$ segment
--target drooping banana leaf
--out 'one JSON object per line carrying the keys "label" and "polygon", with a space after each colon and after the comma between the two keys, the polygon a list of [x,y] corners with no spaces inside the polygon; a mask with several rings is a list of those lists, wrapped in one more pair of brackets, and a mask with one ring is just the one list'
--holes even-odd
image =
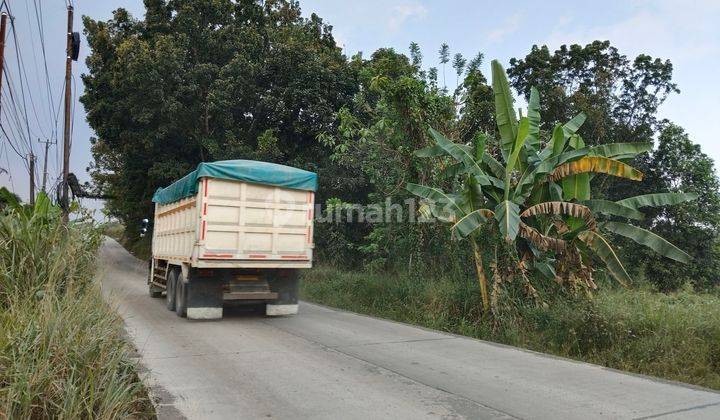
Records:
{"label": "drooping banana leaf", "polygon": [[434,145],[436,146],[432,146],[416,150],[413,154],[417,157],[435,157],[445,155],[446,151],[438,145]]}
{"label": "drooping banana leaf", "polygon": [[551,174],[551,179],[555,181],[566,177],[570,175],[593,172],[594,173],[602,173],[606,174],[638,181],[642,180],[643,176],[642,172],[620,161],[598,156],[587,156],[578,160],[561,165],[555,168]]}
{"label": "drooping banana leaf", "polygon": [[458,221],[451,229],[454,235],[464,238],[466,237],[479,228],[488,221],[488,219],[494,216],[493,212],[487,209],[478,209],[468,214]]}
{"label": "drooping banana leaf", "polygon": [[458,219],[454,212],[447,212],[444,206],[440,206],[430,203],[422,203],[418,210],[422,217],[429,219],[435,218],[446,223],[454,223]]}
{"label": "drooping banana leaf", "polygon": [[594,199],[583,201],[580,203],[590,208],[593,212],[613,216],[617,216],[637,220],[641,220],[645,217],[642,213],[635,209],[612,201],[599,199]]}
{"label": "drooping banana leaf", "polygon": [[450,196],[439,189],[412,183],[408,183],[405,188],[411,193],[419,197],[429,200],[431,203],[450,206],[451,209],[457,213],[458,218],[463,217],[465,213],[455,199],[451,198]]}
{"label": "drooping banana leaf", "polygon": [[531,150],[538,150],[539,146],[540,125],[541,121],[540,108],[540,96],[538,90],[533,86],[530,91],[530,95],[528,103],[527,116],[529,123],[528,139],[527,139],[526,143]]}
{"label": "drooping banana leaf", "polygon": [[467,147],[461,147],[456,143],[452,142],[443,135],[430,127],[430,133],[431,135],[438,145],[450,155],[465,166],[467,172],[473,174],[481,185],[491,185],[491,181],[473,158],[473,152]]}
{"label": "drooping banana leaf", "polygon": [[631,282],[631,279],[615,252],[605,237],[595,231],[587,230],[578,234],[578,238],[590,248],[604,263],[609,273],[619,282],[624,286]]}
{"label": "drooping banana leaf", "polygon": [[466,173],[466,169],[462,163],[456,163],[446,167],[442,170],[441,175],[444,178],[453,178],[464,173]]}
{"label": "drooping banana leaf", "polygon": [[493,156],[488,153],[484,153],[482,157],[482,162],[486,165],[489,170],[490,174],[500,179],[504,178],[505,173],[505,169],[501,163],[496,160]]}
{"label": "drooping banana leaf", "polygon": [[517,137],[517,119],[513,105],[514,100],[510,89],[506,74],[502,66],[496,59],[491,62],[492,78],[492,83],[496,113],[496,120],[501,139],[501,151],[503,158],[507,160],[511,153],[513,145]]}
{"label": "drooping banana leaf", "polygon": [[591,210],[587,207],[577,203],[562,201],[550,201],[534,205],[528,208],[521,213],[522,218],[540,215],[565,215],[580,219],[586,225],[588,229],[595,229],[596,222]]}
{"label": "drooping banana leaf", "polygon": [[520,221],[519,206],[513,202],[508,200],[505,200],[497,205],[495,209],[495,218],[499,225],[500,232],[508,243],[514,241],[518,234]]}
{"label": "drooping banana leaf", "polygon": [[534,260],[533,267],[542,275],[547,279],[551,280],[555,279],[556,275],[554,266],[552,262],[544,261]]}
{"label": "drooping banana leaf", "polygon": [[617,159],[622,157],[623,159],[633,157],[638,154],[650,151],[652,148],[653,144],[648,142],[634,142],[630,143],[617,143],[594,146],[590,148],[589,155],[598,156]]}
{"label": "drooping banana leaf", "polygon": [[637,243],[648,247],[652,249],[656,252],[664,256],[683,263],[688,263],[691,258],[690,256],[663,238],[645,229],[628,224],[617,222],[606,222],[601,226],[606,230],[631,239]]}
{"label": "drooping banana leaf", "polygon": [[654,207],[679,204],[680,203],[697,199],[698,195],[694,193],[672,193],[658,193],[636,196],[617,201],[618,204],[636,209],[644,207]]}

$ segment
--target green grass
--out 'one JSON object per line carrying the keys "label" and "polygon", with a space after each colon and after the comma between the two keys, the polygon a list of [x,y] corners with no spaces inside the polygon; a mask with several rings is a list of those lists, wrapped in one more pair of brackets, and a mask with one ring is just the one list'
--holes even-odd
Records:
{"label": "green grass", "polygon": [[530,306],[516,308],[511,314],[505,313],[493,323],[482,317],[477,285],[471,279],[425,278],[415,276],[349,272],[329,267],[318,267],[304,272],[301,293],[305,299],[331,306],[449,332],[549,353],[623,370],[720,389],[720,298],[712,294],[699,294],[687,289],[670,295],[646,289],[603,289],[590,300],[575,300],[556,298],[544,307]]}
{"label": "green grass", "polygon": [[51,207],[37,210],[19,209],[9,214],[0,214],[0,418],[153,418],[154,413],[146,392],[136,373],[136,365],[132,358],[133,350],[126,340],[121,319],[103,300],[98,286],[94,280],[96,253],[101,238],[100,231],[89,221],[74,221],[66,228],[60,221],[57,209]]}

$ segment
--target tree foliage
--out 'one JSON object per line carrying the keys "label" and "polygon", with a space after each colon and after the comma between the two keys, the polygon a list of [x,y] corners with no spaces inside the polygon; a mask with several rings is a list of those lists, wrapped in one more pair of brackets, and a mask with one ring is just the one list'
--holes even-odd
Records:
{"label": "tree foliage", "polygon": [[331,28],[315,15],[303,19],[297,2],[281,0],[266,1],[261,5],[254,1],[207,0],[173,1],[146,1],[146,20],[135,20],[123,9],[117,9],[107,23],[84,17],[84,27],[92,52],[86,61],[90,72],[82,76],[87,90],[81,100],[86,109],[89,123],[97,134],[92,149],[95,160],[91,168],[93,179],[102,192],[117,197],[109,202],[110,213],[131,224],[151,212],[150,200],[154,190],[178,178],[202,161],[242,158],[272,161],[314,170],[324,169],[323,160],[328,154],[316,140],[317,134],[332,129],[335,112],[349,100],[356,87],[353,73],[333,38]]}

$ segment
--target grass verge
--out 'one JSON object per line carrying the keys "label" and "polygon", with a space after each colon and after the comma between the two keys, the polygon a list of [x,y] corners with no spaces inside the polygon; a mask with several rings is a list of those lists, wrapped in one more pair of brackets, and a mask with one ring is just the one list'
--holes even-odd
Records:
{"label": "grass verge", "polygon": [[657,293],[651,290],[607,289],[601,291],[590,301],[580,301],[557,298],[545,307],[519,307],[513,315],[503,314],[494,327],[482,319],[477,284],[470,279],[466,280],[352,272],[321,266],[304,272],[301,293],[304,299],[339,308],[468,336],[589,362],[609,367],[698,385],[720,390],[720,297],[710,294],[700,294],[687,290],[672,294]]}
{"label": "grass verge", "polygon": [[94,280],[96,252],[101,240],[100,232],[89,219],[78,219],[65,226],[61,223],[58,210],[39,198],[35,208],[18,207],[6,209],[0,217],[0,418],[153,418],[154,413],[146,391],[138,377],[132,357],[132,348],[125,339],[122,321],[104,301]]}

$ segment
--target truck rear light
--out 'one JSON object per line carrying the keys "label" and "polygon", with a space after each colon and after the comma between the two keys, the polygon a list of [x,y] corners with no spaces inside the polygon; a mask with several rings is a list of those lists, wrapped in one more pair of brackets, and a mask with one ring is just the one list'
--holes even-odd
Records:
{"label": "truck rear light", "polygon": [[214,270],[210,269],[199,269],[198,272],[198,276],[201,277],[206,278],[213,277],[214,273]]}

